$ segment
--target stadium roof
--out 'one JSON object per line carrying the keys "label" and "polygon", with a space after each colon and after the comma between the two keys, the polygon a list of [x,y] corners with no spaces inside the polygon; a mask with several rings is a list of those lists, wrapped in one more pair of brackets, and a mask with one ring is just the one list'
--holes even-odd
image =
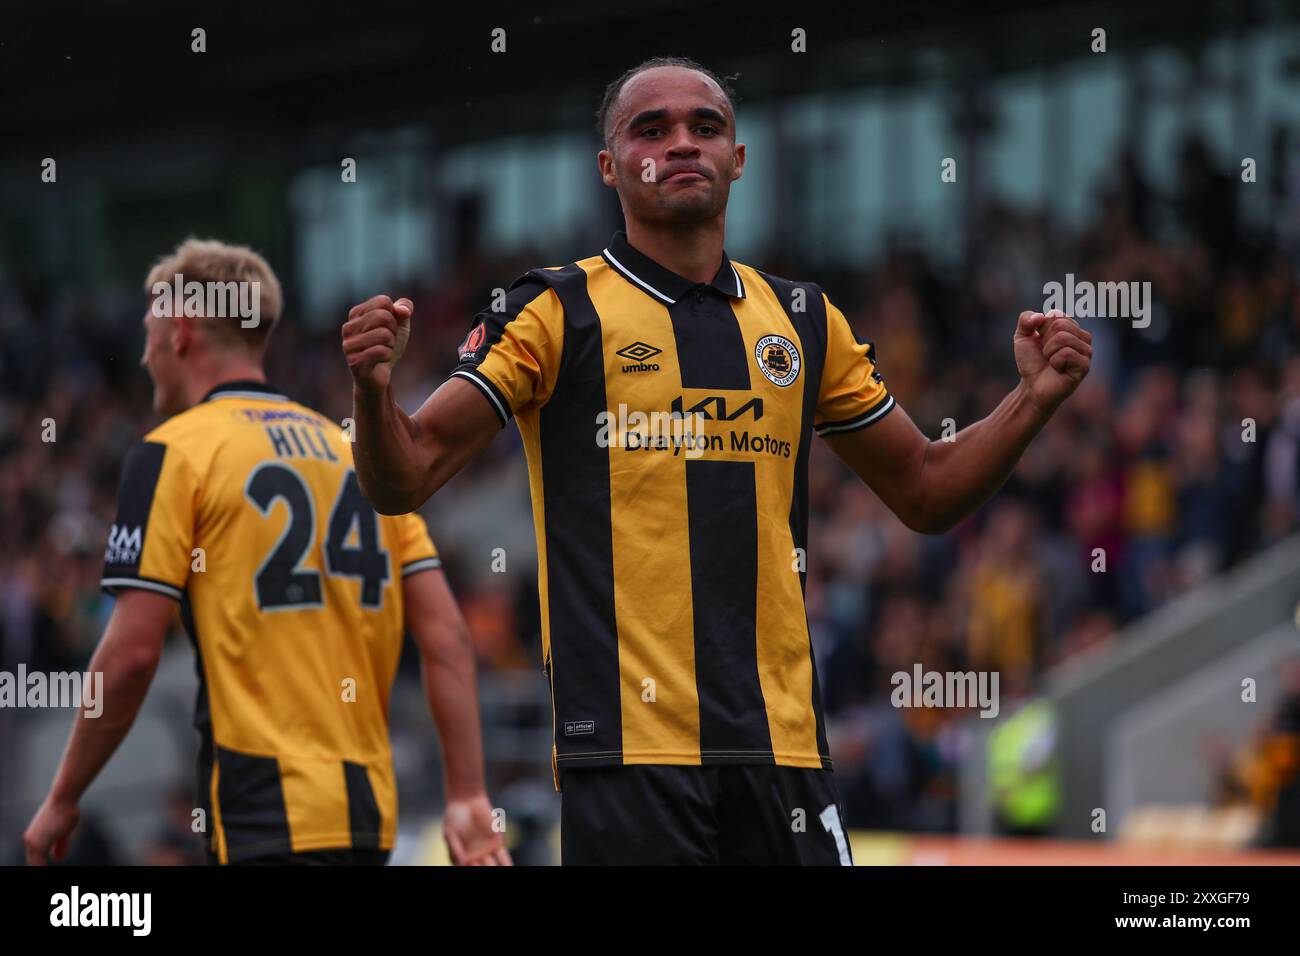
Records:
{"label": "stadium roof", "polygon": [[[548,9],[537,3],[491,2],[453,9],[437,4],[325,0],[302,6],[225,3],[178,11],[176,2],[109,0],[75,7],[29,0],[27,12],[9,9],[0,28],[0,103],[10,144],[51,149],[95,140],[100,151],[112,142],[169,131],[188,141],[197,131],[268,143],[295,141],[309,130],[374,128],[411,121],[429,121],[444,142],[590,123],[605,82],[644,57],[668,53],[691,55],[724,73],[740,73],[736,86],[747,102],[798,90],[913,82],[922,74],[960,84],[965,76],[1027,69],[1088,55],[1091,29],[1104,26],[1112,52],[1159,40],[1192,46],[1255,21],[1260,6],[1215,1],[1193,16],[1185,4],[963,2],[797,5],[780,19],[762,5],[674,0],[627,4],[583,0]],[[810,53],[790,53],[790,31],[806,29]],[[506,29],[507,53],[490,52],[490,34],[496,26]],[[207,53],[190,52],[190,30],[207,29]],[[1295,14],[1294,2],[1265,8]]]}

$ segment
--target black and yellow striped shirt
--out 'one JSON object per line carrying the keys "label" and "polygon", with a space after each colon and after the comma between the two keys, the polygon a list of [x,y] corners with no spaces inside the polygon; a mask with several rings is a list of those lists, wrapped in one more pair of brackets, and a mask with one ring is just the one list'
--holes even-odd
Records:
{"label": "black and yellow striped shirt", "polygon": [[349,443],[338,425],[259,382],[230,382],[213,389],[200,404],[165,421],[130,451],[123,468],[117,511],[106,551],[102,587],[112,594],[123,588],[145,589],[175,598],[195,650],[199,689],[194,724],[201,734],[198,801],[206,813],[208,847],[222,864],[269,854],[337,848],[392,848],[397,828],[397,792],[388,731],[388,705],[403,639],[403,577],[441,566],[420,516],[378,516],[360,491]]}
{"label": "black and yellow striped shirt", "polygon": [[621,231],[601,254],[563,267],[531,270],[508,289],[503,310],[478,313],[453,372],[478,387],[504,423],[517,416],[527,456],[539,554],[543,657],[553,691],[556,777],[562,769],[589,765],[762,763],[804,767],[830,767],[804,600],[808,465],[811,437],[866,427],[895,406],[876,370],[872,345],[857,340],[844,316],[815,285],[776,278],[726,258],[708,285],[685,280],[632,248]]}

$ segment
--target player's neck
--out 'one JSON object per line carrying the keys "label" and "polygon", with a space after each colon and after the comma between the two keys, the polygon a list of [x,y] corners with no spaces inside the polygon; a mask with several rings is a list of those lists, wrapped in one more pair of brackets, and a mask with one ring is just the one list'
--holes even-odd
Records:
{"label": "player's neck", "polygon": [[685,227],[678,224],[645,223],[628,217],[626,231],[629,244],[634,248],[660,265],[693,282],[710,283],[721,266],[723,252],[725,228],[722,217]]}
{"label": "player's neck", "polygon": [[186,396],[189,408],[201,402],[213,388],[226,383],[239,381],[265,383],[267,378],[260,362],[250,359],[228,359],[221,362],[210,364],[195,370],[186,383]]}

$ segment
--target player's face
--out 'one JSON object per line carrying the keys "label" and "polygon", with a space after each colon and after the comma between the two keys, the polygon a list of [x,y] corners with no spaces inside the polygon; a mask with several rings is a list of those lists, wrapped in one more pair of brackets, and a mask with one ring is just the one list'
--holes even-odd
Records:
{"label": "player's face", "polygon": [[610,149],[601,151],[598,158],[604,182],[618,191],[627,216],[645,221],[686,224],[714,219],[724,213],[731,183],[740,177],[744,159],[744,145],[735,143],[734,116],[720,87],[703,74],[681,67],[659,67],[639,73],[625,85],[614,107]]}
{"label": "player's face", "polygon": [[182,375],[178,356],[175,350],[172,337],[172,317],[164,315],[155,315],[152,305],[146,311],[143,322],[146,332],[145,344],[141,364],[148,372],[154,384],[153,404],[155,411],[163,415],[171,415],[183,410],[181,385]]}

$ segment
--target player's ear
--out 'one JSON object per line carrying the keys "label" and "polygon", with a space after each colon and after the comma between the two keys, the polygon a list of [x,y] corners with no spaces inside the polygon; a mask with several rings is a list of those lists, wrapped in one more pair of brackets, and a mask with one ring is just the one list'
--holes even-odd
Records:
{"label": "player's ear", "polygon": [[178,355],[184,355],[192,345],[196,330],[196,321],[195,317],[188,315],[184,310],[180,310],[178,314],[172,317],[170,335],[173,352]]}
{"label": "player's ear", "polygon": [[741,178],[745,161],[745,145],[742,143],[736,143],[734,147],[734,155],[733,170],[731,178],[733,182]]}
{"label": "player's ear", "polygon": [[612,188],[617,186],[617,179],[614,168],[614,159],[612,153],[609,149],[601,149],[597,155],[598,167],[603,183]]}

